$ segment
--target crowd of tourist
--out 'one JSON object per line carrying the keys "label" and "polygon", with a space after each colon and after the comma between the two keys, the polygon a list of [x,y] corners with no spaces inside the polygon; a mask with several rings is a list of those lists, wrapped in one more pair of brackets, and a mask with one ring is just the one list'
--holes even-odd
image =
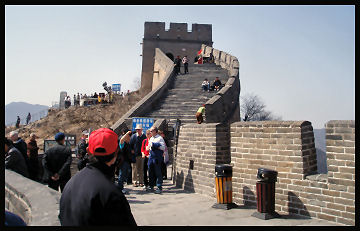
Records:
{"label": "crowd of tourist", "polygon": [[[55,135],[56,144],[45,151],[40,166],[38,159],[38,148],[36,140],[37,136],[33,132],[28,143],[18,136],[16,131],[10,132],[10,139],[5,137],[5,167],[33,180],[46,184],[51,188],[62,193],[60,204],[60,213],[59,217],[62,225],[75,225],[124,224],[136,225],[129,206],[124,194],[129,194],[128,190],[124,190],[124,184],[130,181],[134,187],[142,187],[144,191],[161,194],[163,179],[167,179],[167,167],[169,160],[168,145],[164,132],[153,126],[144,133],[141,125],[137,124],[134,132],[125,130],[120,137],[109,128],[101,128],[90,133],[84,131],[76,149],[79,172],[71,177],[70,166],[72,162],[71,148],[65,145],[65,134],[60,132]],[[42,166],[44,175],[39,178],[39,170]],[[116,215],[122,214],[121,218],[109,220]],[[71,199],[82,197],[81,201]],[[96,220],[94,216],[98,216]]]}

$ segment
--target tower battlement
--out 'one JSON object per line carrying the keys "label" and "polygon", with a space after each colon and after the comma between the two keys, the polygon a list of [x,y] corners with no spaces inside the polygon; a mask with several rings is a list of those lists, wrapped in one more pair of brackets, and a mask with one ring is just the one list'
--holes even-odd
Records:
{"label": "tower battlement", "polygon": [[145,22],[144,31],[144,40],[151,39],[174,39],[198,41],[207,41],[212,42],[212,24],[192,24],[192,31],[188,31],[188,23],[170,23],[169,31],[165,29],[165,22]]}

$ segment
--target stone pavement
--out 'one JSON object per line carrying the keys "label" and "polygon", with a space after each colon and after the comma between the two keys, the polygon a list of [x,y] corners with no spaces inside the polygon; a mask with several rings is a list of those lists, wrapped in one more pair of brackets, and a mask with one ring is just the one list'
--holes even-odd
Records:
{"label": "stone pavement", "polygon": [[134,187],[131,185],[125,185],[125,189],[131,194],[126,195],[130,205],[133,214],[136,221],[139,226],[333,226],[338,224],[314,218],[308,219],[301,218],[284,214],[279,218],[267,220],[262,220],[251,216],[257,209],[244,208],[241,204],[238,208],[227,210],[210,208],[216,202],[216,198],[212,198],[207,196],[195,193],[191,193],[175,187],[170,180],[165,180],[164,183],[163,193],[160,195],[145,191],[140,187]]}

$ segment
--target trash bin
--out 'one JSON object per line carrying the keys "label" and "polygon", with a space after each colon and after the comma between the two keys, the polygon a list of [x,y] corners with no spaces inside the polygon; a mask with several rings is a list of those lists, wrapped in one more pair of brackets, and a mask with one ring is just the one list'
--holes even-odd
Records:
{"label": "trash bin", "polygon": [[257,203],[257,212],[256,212],[252,215],[259,218],[265,220],[277,217],[280,215],[275,212],[275,183],[277,180],[277,172],[273,170],[263,168],[259,168],[258,171],[257,176],[258,182],[256,183]]}
{"label": "trash bin", "polygon": [[237,207],[232,201],[232,166],[228,164],[218,164],[220,165],[215,165],[215,185],[216,189],[217,203],[213,205],[213,208],[230,209],[236,207]]}

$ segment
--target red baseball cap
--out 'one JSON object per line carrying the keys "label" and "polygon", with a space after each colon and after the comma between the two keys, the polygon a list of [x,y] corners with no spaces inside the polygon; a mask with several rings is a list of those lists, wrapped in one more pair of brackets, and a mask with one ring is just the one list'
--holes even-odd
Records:
{"label": "red baseball cap", "polygon": [[[101,128],[94,131],[90,134],[88,149],[89,147],[89,152],[96,156],[104,156],[109,155],[115,152],[118,146],[118,135],[114,132],[111,130],[107,128]],[[96,148],[101,148],[105,149],[105,152],[95,152]]]}

